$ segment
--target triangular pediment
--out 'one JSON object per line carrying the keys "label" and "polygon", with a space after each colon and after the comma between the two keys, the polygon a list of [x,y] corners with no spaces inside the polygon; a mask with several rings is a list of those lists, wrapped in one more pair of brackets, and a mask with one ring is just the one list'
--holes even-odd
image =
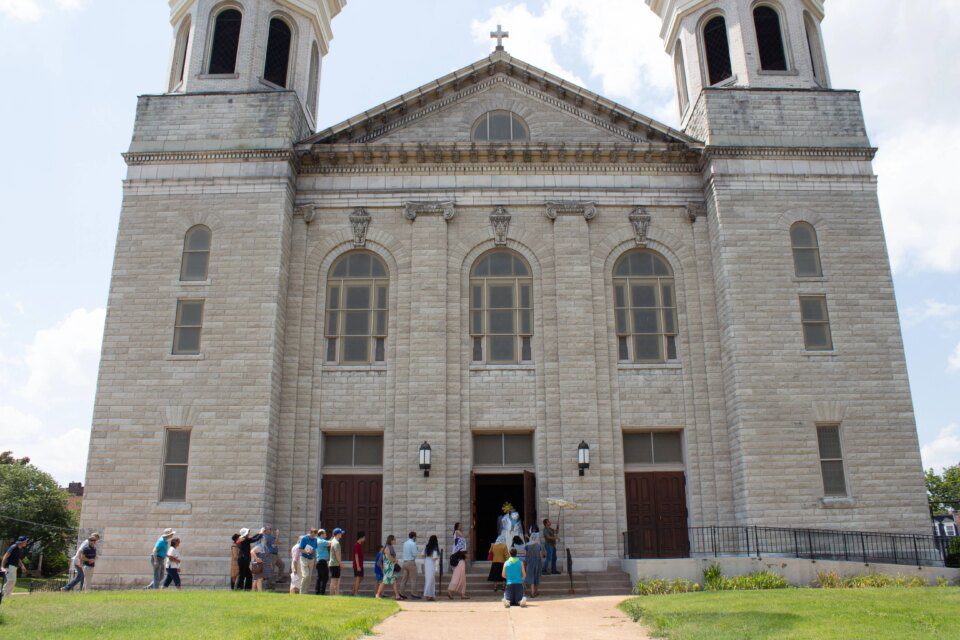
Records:
{"label": "triangular pediment", "polygon": [[510,110],[523,118],[530,131],[530,145],[697,145],[695,141],[684,134],[603,97],[516,59],[498,50],[488,58],[443,77],[316,134],[302,144],[311,146],[357,144],[470,144],[474,122],[487,111]]}

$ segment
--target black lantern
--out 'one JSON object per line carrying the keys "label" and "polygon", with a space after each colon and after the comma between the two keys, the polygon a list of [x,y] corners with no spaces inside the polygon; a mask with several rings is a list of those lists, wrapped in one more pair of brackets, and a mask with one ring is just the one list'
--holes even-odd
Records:
{"label": "black lantern", "polygon": [[430,476],[432,450],[430,446],[426,441],[421,446],[419,452],[419,467],[424,473],[425,478]]}
{"label": "black lantern", "polygon": [[589,469],[590,465],[590,449],[588,445],[585,441],[582,441],[579,446],[578,451],[578,459],[579,475],[584,477],[586,469]]}

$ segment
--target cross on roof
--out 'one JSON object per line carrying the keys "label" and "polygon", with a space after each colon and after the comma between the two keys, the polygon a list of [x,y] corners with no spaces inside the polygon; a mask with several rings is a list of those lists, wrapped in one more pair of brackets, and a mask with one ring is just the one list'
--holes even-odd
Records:
{"label": "cross on roof", "polygon": [[496,31],[490,33],[491,39],[497,39],[497,45],[496,49],[500,51],[504,50],[503,43],[503,39],[509,37],[509,32],[503,31],[502,26],[498,23]]}

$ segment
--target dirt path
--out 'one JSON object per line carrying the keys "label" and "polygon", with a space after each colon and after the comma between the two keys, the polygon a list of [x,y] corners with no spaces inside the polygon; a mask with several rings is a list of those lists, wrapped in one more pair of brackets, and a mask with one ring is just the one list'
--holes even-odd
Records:
{"label": "dirt path", "polygon": [[406,602],[402,604],[402,611],[375,629],[375,638],[382,640],[468,640],[481,637],[494,638],[501,640],[556,640],[566,638],[581,640],[644,640],[648,637],[641,626],[634,623],[616,607],[625,597],[599,597],[533,601],[526,609],[515,608],[505,609],[501,602],[481,601],[454,602],[440,601],[432,603]]}

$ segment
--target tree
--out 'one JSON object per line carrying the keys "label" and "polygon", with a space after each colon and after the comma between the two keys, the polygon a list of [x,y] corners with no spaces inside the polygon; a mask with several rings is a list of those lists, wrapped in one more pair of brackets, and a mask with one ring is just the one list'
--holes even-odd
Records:
{"label": "tree", "polygon": [[52,476],[29,464],[0,464],[0,540],[13,540],[20,536],[26,536],[39,544],[43,553],[47,556],[65,552],[75,540],[77,529],[76,515],[67,507],[67,492],[60,488]]}
{"label": "tree", "polygon": [[30,463],[30,458],[26,457],[17,459],[13,457],[12,451],[5,451],[0,454],[0,465],[19,465],[23,466]]}
{"label": "tree", "polygon": [[960,464],[944,469],[943,474],[936,474],[932,468],[925,473],[925,479],[931,510],[935,513],[946,513],[951,509],[960,511]]}

